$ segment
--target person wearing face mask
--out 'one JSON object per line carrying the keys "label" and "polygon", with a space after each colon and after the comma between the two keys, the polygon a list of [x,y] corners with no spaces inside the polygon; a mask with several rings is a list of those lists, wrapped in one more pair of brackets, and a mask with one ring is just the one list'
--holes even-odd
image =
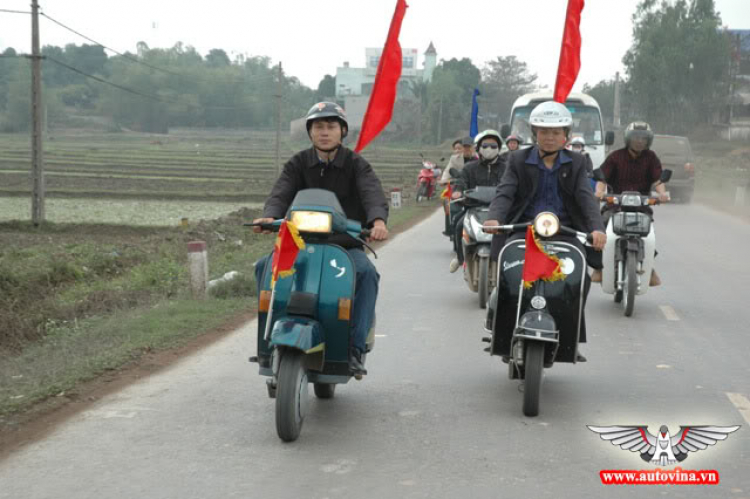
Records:
{"label": "person wearing face mask", "polygon": [[[478,186],[495,186],[499,184],[505,170],[505,163],[501,158],[499,153],[503,143],[499,133],[495,130],[488,129],[478,134],[475,138],[475,144],[479,155],[479,159],[466,164],[455,182],[455,190],[451,196],[455,199],[460,198],[464,190],[472,189]],[[451,273],[455,273],[463,263],[463,253],[461,233],[463,229],[463,219],[466,211],[462,210],[454,219],[453,228],[454,235],[453,239],[455,255],[448,266]]]}

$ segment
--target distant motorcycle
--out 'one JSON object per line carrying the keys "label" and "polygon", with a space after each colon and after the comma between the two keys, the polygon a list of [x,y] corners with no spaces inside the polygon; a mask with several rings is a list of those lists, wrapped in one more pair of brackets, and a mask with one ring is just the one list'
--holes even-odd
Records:
{"label": "distant motorcycle", "polygon": [[422,167],[418,176],[416,191],[416,202],[418,203],[425,200],[429,200],[433,198],[435,194],[437,182],[439,178],[440,172],[435,163],[427,160],[420,154],[422,158]]}
{"label": "distant motorcycle", "polygon": [[[655,231],[651,216],[643,212],[642,208],[659,204],[658,198],[642,195],[638,192],[624,192],[620,194],[608,194],[603,201],[618,210],[610,219],[606,229],[607,241],[603,253],[602,290],[608,294],[613,294],[615,303],[623,302],[625,316],[629,317],[633,315],[636,295],[643,295],[648,291],[655,255]],[[663,170],[661,182],[666,184],[671,177],[671,170]],[[597,180],[605,182],[600,171],[596,170],[594,175]]]}

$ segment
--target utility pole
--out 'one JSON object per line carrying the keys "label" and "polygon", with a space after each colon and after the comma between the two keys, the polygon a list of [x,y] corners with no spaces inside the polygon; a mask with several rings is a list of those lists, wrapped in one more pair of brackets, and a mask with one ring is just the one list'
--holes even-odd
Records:
{"label": "utility pole", "polygon": [[280,149],[281,125],[281,115],[282,93],[282,80],[283,76],[282,63],[279,61],[278,72],[278,79],[277,92],[275,95],[277,102],[277,118],[276,141],[276,165],[277,173],[279,176],[281,172]]}
{"label": "utility pole", "polygon": [[617,72],[615,76],[614,91],[614,98],[613,121],[613,127],[619,129],[621,125],[620,106],[620,81],[619,72]]}
{"label": "utility pole", "polygon": [[35,226],[39,226],[45,219],[44,199],[45,195],[44,177],[42,151],[42,121],[41,74],[41,61],[39,37],[38,8],[39,8],[37,0],[32,0],[32,52],[31,56],[32,66],[32,97],[31,102],[32,126],[32,221]]}

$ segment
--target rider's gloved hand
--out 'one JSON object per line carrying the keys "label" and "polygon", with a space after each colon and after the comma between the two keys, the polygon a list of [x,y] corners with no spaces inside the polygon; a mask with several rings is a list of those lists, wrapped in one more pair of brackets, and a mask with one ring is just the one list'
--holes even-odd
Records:
{"label": "rider's gloved hand", "polygon": [[599,251],[603,250],[606,243],[606,234],[600,231],[592,231],[593,240],[592,244],[594,248]]}
{"label": "rider's gloved hand", "polygon": [[459,191],[455,192],[453,192],[451,196],[453,200],[454,199],[457,199],[461,197],[462,195],[463,194]]}
{"label": "rider's gloved hand", "polygon": [[387,239],[388,235],[388,230],[383,220],[378,219],[373,222],[373,226],[370,232],[370,237],[367,239],[370,240],[381,241]]}
{"label": "rider's gloved hand", "polygon": [[[269,224],[274,222],[274,218],[260,218],[253,220],[253,223]],[[259,226],[254,226],[253,228],[253,232],[258,233],[269,234],[272,232],[269,230],[264,230]]]}

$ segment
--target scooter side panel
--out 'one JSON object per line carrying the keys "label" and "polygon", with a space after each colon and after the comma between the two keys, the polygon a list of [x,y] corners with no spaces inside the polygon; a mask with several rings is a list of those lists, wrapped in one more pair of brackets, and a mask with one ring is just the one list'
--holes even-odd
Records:
{"label": "scooter side panel", "polygon": [[340,247],[328,245],[317,247],[314,266],[318,271],[319,280],[317,293],[319,293],[318,318],[323,326],[326,339],[326,365],[330,362],[344,362],[348,366],[350,338],[352,327],[352,320],[338,320],[339,299],[344,298],[352,300],[350,317],[353,317],[353,306],[356,278],[356,271],[354,263],[346,250]]}

